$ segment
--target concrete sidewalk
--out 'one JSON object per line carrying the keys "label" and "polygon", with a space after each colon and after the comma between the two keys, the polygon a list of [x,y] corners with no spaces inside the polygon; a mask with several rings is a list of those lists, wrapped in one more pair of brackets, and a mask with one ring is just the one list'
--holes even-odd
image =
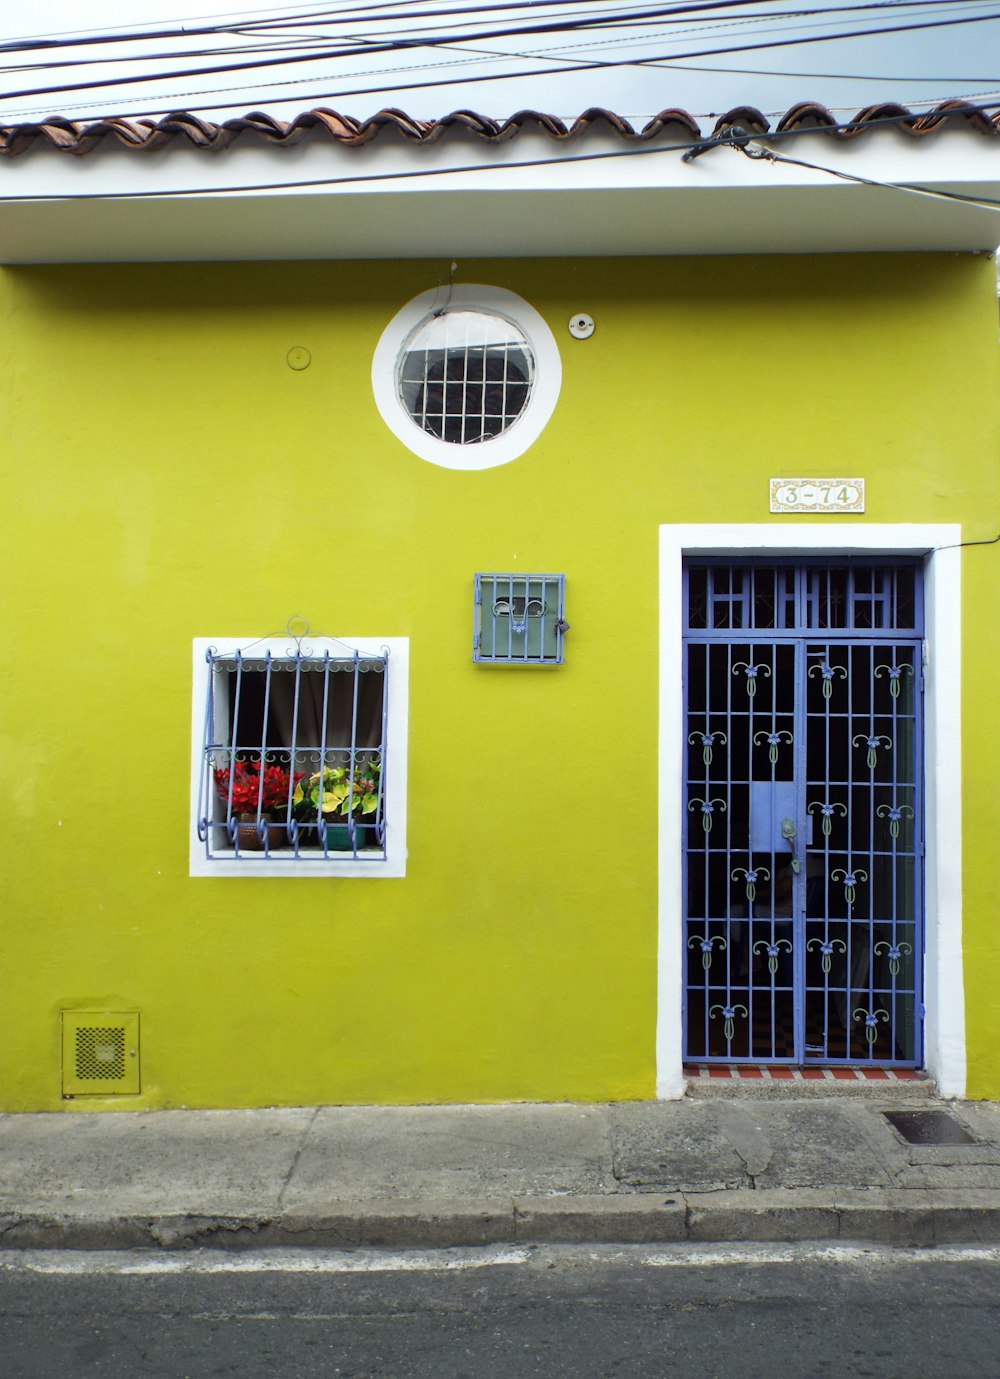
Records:
{"label": "concrete sidewalk", "polygon": [[[873,1099],[843,1096],[690,1096],[679,1102],[390,1108],[354,1107],[107,1114],[8,1115],[0,1117],[0,1247],[110,1248],[220,1246],[452,1246],[510,1242],[613,1242],[853,1239],[906,1245],[1000,1240],[1000,1104],[948,1103],[894,1093]],[[968,1132],[970,1144],[909,1145],[885,1117],[887,1110],[942,1111]]]}

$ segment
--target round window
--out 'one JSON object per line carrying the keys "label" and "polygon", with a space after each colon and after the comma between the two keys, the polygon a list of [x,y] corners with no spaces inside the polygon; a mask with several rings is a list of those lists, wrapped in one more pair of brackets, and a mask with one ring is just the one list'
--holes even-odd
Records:
{"label": "round window", "polygon": [[497,289],[464,285],[424,293],[402,309],[384,331],[373,361],[372,378],[376,402],[385,421],[401,441],[421,457],[449,468],[480,469],[504,463],[521,454],[536,439],[552,413],[562,378],[556,343],[542,318],[517,296]]}
{"label": "round window", "polygon": [[425,432],[447,442],[462,445],[481,443],[499,436],[518,420],[528,404],[535,364],[527,339],[515,324],[497,314],[460,308],[431,314],[421,322],[403,347],[398,374],[399,397],[407,413]]}

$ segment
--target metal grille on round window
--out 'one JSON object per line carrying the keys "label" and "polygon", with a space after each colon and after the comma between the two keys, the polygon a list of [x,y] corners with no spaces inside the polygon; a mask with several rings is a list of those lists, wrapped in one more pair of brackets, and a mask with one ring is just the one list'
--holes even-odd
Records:
{"label": "metal grille on round window", "polygon": [[398,377],[399,396],[411,419],[426,432],[449,443],[468,445],[487,441],[504,433],[520,418],[528,403],[534,379],[534,359],[528,341],[516,325],[501,315],[480,310],[455,309],[436,312],[425,318],[408,339],[401,356]]}

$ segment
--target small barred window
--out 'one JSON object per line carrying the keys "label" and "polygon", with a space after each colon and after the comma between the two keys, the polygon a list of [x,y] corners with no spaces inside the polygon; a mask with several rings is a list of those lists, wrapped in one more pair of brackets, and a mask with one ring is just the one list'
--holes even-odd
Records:
{"label": "small barred window", "polygon": [[240,645],[228,640],[195,642],[196,757],[195,761],[192,875],[323,875],[333,871],[357,875],[371,866],[385,874],[403,875],[406,639],[349,644],[307,632]]}
{"label": "small barred window", "polygon": [[475,444],[499,436],[517,421],[528,404],[534,372],[534,361],[528,341],[515,324],[494,313],[460,309],[431,314],[416,329],[406,344],[400,361],[399,384],[400,397],[409,415],[424,431],[450,444]]}

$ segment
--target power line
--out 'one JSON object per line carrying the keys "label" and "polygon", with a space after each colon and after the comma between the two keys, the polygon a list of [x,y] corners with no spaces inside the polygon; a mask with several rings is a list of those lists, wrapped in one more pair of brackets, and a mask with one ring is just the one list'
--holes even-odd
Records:
{"label": "power line", "polygon": [[[18,64],[7,71],[36,71],[127,62],[165,61],[220,56],[240,56],[271,50],[292,52],[304,46],[313,50],[296,60],[309,61],[315,56],[336,57],[354,56],[374,50],[447,46],[446,31],[461,25],[441,25],[441,19],[470,14],[495,13],[498,6],[468,6],[445,10],[415,11],[395,19],[431,18],[435,21],[432,32],[414,36],[394,36],[381,45],[370,39],[353,40],[361,46],[353,49],[342,41],[334,51],[315,53],[317,43],[337,41],[328,35],[302,34],[282,47],[274,29],[311,27],[336,14],[349,14],[351,24],[357,24],[356,11],[313,11],[309,16],[279,25],[263,21],[241,26],[205,26],[179,31],[153,31],[130,38],[193,37],[206,34],[226,33],[241,37],[263,37],[264,43],[156,53],[148,57],[132,54],[59,59],[48,63]],[[867,3],[780,11],[757,11],[746,16],[734,15],[716,25],[694,25],[691,16],[710,10],[732,10],[740,5],[760,4],[762,0],[702,0],[694,4],[625,10],[596,16],[588,9],[544,24],[512,26],[485,31],[467,30],[458,37],[473,43],[547,32],[564,33],[574,30],[615,29],[643,26],[662,20],[682,24],[695,31],[825,14],[832,23],[850,22],[833,17],[857,11],[939,9],[943,0],[871,0]],[[190,70],[134,75],[133,80],[145,81],[208,74],[221,69],[209,69],[204,73]],[[566,3],[578,4],[580,0],[511,0],[511,5],[498,7],[506,14],[511,9]],[[97,40],[72,40],[65,45],[38,44],[43,50],[80,44],[92,48],[97,41],[119,43],[126,41],[120,34]],[[22,40],[0,46],[0,52],[21,53],[33,47]],[[73,87],[57,87],[25,93],[31,95],[82,89],[79,83]],[[976,7],[992,0],[964,0],[964,8]],[[111,78],[102,85],[126,84]],[[14,92],[7,98],[20,98],[22,93]],[[238,66],[267,65],[243,63]]]}
{"label": "power line", "polygon": [[[317,61],[325,57],[351,57],[419,48],[448,47],[447,43],[433,39],[389,44],[368,44],[356,50],[315,51],[290,57],[270,58],[218,68],[191,69],[172,73],[149,73],[76,84],[71,87],[35,87],[20,91],[0,92],[0,99],[14,100],[88,90],[104,90],[115,85],[136,85],[151,81],[176,80],[200,76]],[[583,72],[596,68],[655,68],[662,63],[678,62],[693,58],[718,57],[735,52],[752,52],[767,48],[789,47],[897,33],[909,33],[918,30],[950,28],[954,26],[996,21],[1000,12],[994,11],[989,14],[949,19],[940,19],[874,29],[861,29],[851,33],[815,34],[811,36],[683,52],[625,61],[594,61],[562,65],[561,72]],[[459,77],[448,81],[425,81],[394,86],[393,90],[420,90],[427,87],[445,87],[483,80],[483,77]],[[530,72],[502,73],[487,80],[511,80],[552,74],[551,68]],[[383,87],[338,92],[333,99],[383,93]],[[518,32],[553,32],[552,24]],[[487,34],[475,34],[477,42],[488,38]],[[503,58],[513,62],[517,55],[503,54]],[[499,30],[495,37],[509,36],[505,30]]]}
{"label": "power line", "polygon": [[[961,2],[966,9],[980,0],[868,0],[868,3],[827,5],[823,8],[832,15],[856,10],[865,11],[931,8],[946,8]],[[736,10],[748,5],[765,3],[765,0],[700,0],[696,3],[673,5],[666,13],[681,16],[680,22],[694,22],[683,17],[711,10]],[[409,13],[397,19],[448,17],[474,11],[459,9],[448,9]],[[299,27],[297,21],[282,21],[262,25],[271,31],[280,27]],[[623,19],[621,23],[645,22],[658,16],[654,9],[645,19]],[[518,6],[516,1],[510,6],[503,4],[486,8],[503,12]],[[744,22],[750,22],[758,16],[747,15]],[[772,16],[765,12],[760,17],[767,18]],[[525,28],[514,32],[531,32]],[[740,16],[733,16],[733,22],[737,22]],[[599,22],[613,23],[613,19]],[[781,17],[779,12],[773,17]],[[540,0],[544,4],[549,0]]]}
{"label": "power line", "polygon": [[[1000,18],[999,12],[989,14],[864,30],[849,34],[821,35],[754,44],[744,44],[618,61],[587,61],[579,63],[565,62],[555,74],[551,67],[510,73],[501,73],[484,77],[480,75],[422,82],[394,83],[392,87],[379,86],[356,88],[329,94],[325,99],[337,100],[366,95],[383,95],[388,91],[411,91],[443,87],[448,88],[474,83],[507,81],[598,69],[660,69],[674,63],[701,57],[726,55],[763,49],[939,28],[971,23],[992,22]],[[134,79],[118,78],[106,83],[94,82],[68,88],[47,88],[10,94],[7,99],[23,98],[69,90],[101,88],[107,85],[129,84]],[[280,59],[210,70],[236,72],[264,65],[279,65]],[[149,117],[155,110],[133,112],[132,118]],[[176,100],[183,97],[172,96],[173,107],[165,106],[160,110],[176,109]],[[202,73],[171,73],[174,78]],[[362,50],[365,54],[380,51],[374,46]],[[313,60],[321,54],[305,58],[294,58],[290,61]],[[201,109],[218,109],[220,103],[216,102]],[[512,60],[509,55],[503,54],[500,60]],[[153,75],[142,80],[157,80]],[[489,55],[484,61],[492,60],[494,55]],[[331,80],[328,76],[316,80]],[[448,46],[429,44],[423,46]]]}
{"label": "power line", "polygon": [[[152,81],[213,75],[223,72],[316,61],[324,57],[342,58],[418,48],[435,48],[443,45],[444,40],[421,37],[382,43],[366,43],[359,46],[267,59],[221,67],[193,68],[171,73],[134,74],[127,77],[114,77],[66,86],[39,87],[0,94],[0,99],[12,100],[67,93],[87,89],[106,89],[113,86],[134,85]],[[496,38],[555,32],[563,32],[583,28],[593,29],[620,24],[631,17],[656,18],[672,11],[668,8],[655,11],[622,11],[612,16],[597,17],[589,16],[579,20],[557,21],[519,27],[515,32],[505,28],[456,36],[481,42]],[[706,4],[723,5],[728,0],[706,0]]]}
{"label": "power line", "polygon": [[[913,25],[891,25],[885,28],[865,30],[861,34],[841,35],[818,35],[810,38],[777,42],[773,40],[755,45],[742,44],[690,52],[657,55],[638,60],[604,62],[592,60],[574,64],[556,57],[542,57],[545,62],[559,62],[564,72],[592,70],[596,68],[649,67],[653,69],[660,65],[671,66],[699,56],[722,56],[776,46],[786,46],[790,42],[831,41],[835,39],[887,33],[993,20],[997,15],[988,14],[937,21],[926,21]],[[467,78],[452,78],[442,81],[411,82],[400,85],[396,82],[390,89],[383,86],[372,86],[337,92],[326,92],[315,98],[340,100],[359,95],[384,95],[387,90],[403,90],[414,91],[428,88],[453,86],[490,81],[503,81],[552,74],[551,68],[544,68],[527,71],[472,76]],[[34,94],[42,95],[65,90],[100,89],[109,83],[93,82],[84,87],[78,86],[67,88],[38,88],[37,92],[13,93],[8,99],[22,98]],[[175,93],[163,98],[164,104],[158,108],[161,112],[176,108],[178,100],[182,100],[189,95],[205,95],[212,88],[184,93]],[[471,61],[486,63],[517,60],[517,55],[506,53],[498,54],[486,52]],[[292,80],[271,84],[277,88],[321,82],[329,83],[332,79],[326,74],[298,81]],[[230,95],[235,91],[248,89],[259,90],[261,83],[256,83],[252,86],[229,86],[216,88],[216,93]],[[143,81],[180,79],[189,73],[173,73],[159,75],[151,74],[143,77]],[[217,70],[235,75],[245,67],[251,69],[260,64],[247,63],[226,66]],[[298,60],[316,60],[325,56],[343,56],[342,50],[332,54],[313,52]],[[684,8],[691,10],[698,9],[719,8],[719,3],[703,4],[697,6],[673,7],[672,13]],[[198,110],[220,109],[219,102],[191,107],[193,113]],[[133,117],[149,116],[156,113],[155,106],[153,110],[135,111]],[[456,47],[439,41],[435,44],[422,45],[440,48]],[[377,45],[364,45],[363,52],[378,51]],[[902,0],[903,4],[910,8],[921,0]],[[414,51],[415,45],[405,44],[404,51]],[[266,65],[281,65],[282,60],[274,59]],[[411,65],[401,71],[420,70],[416,65]],[[731,7],[737,0],[726,0],[724,7]],[[72,102],[75,108],[84,108],[84,102]],[[941,78],[953,84],[961,78]],[[130,79],[112,84],[129,84],[135,78]],[[891,8],[900,8],[900,0],[896,0]],[[468,61],[464,61],[451,66],[471,65]],[[391,49],[399,48],[398,44],[386,45]],[[104,102],[91,102],[90,105],[98,105]],[[384,69],[372,69],[372,74]],[[625,12],[619,11],[616,19]],[[229,101],[229,107],[237,103]],[[222,102],[222,108],[226,108],[226,102]],[[544,26],[551,29],[559,26]],[[924,80],[934,80],[925,76]]]}
{"label": "power line", "polygon": [[[136,24],[113,31],[104,26],[55,31],[45,34],[36,34],[22,40],[9,40],[13,44],[20,43],[43,46],[50,41],[55,47],[63,39],[67,45],[74,43],[127,40],[161,36],[159,32],[147,30]],[[270,6],[265,10],[233,10],[217,12],[210,16],[200,16],[202,20],[209,18],[230,18],[244,15],[289,13],[297,11],[308,11],[310,7],[301,5]],[[382,5],[368,6],[364,8],[384,8],[397,7],[410,0],[386,0]],[[555,5],[564,0],[546,0]]]}
{"label": "power line", "polygon": [[[307,34],[285,39],[272,35],[254,43],[190,50],[158,52],[145,56],[133,54],[103,55],[10,65],[0,69],[0,73],[57,70],[118,64],[214,57],[242,57],[261,52],[293,52],[306,48],[315,49],[320,43],[337,41],[330,35]],[[778,11],[761,11],[704,24],[696,24],[684,13],[671,11],[665,17],[697,33],[767,22],[824,16],[830,24],[849,23],[851,19],[834,17],[860,11],[895,9],[941,9],[942,0],[875,0],[875,3],[817,7]],[[563,45],[557,49],[533,49],[529,55],[507,53],[502,56],[539,58],[556,51],[569,51],[587,47],[636,44],[667,36],[667,31],[660,30],[637,38],[623,38],[613,35],[587,43]],[[644,13],[641,18],[630,18],[614,25],[615,29],[644,27],[662,20]],[[992,4],[995,0],[963,0],[963,9],[973,9]],[[441,26],[436,26],[434,40],[439,47],[455,47],[443,41]],[[501,36],[516,38],[525,29],[512,27]],[[405,46],[424,46],[424,38],[403,40]],[[465,9],[444,12],[444,17],[470,12]],[[469,41],[483,41],[478,34],[468,34]],[[366,52],[374,41],[362,40]],[[262,29],[253,31],[253,36],[267,33]],[[230,29],[225,31],[239,35],[242,30]],[[567,32],[565,25],[555,32]],[[0,54],[8,50],[0,44]],[[585,31],[591,26],[585,23],[582,27]],[[334,55],[345,55],[340,49]]]}
{"label": "power line", "polygon": [[[355,24],[363,22],[368,15],[400,7],[414,0],[383,0],[385,2],[335,8],[314,9],[293,19],[255,19],[236,23],[144,30],[137,32],[92,30],[87,32],[97,37],[67,37],[63,41],[35,39],[15,40],[0,45],[0,51],[31,51],[35,48],[68,47],[123,42],[153,41],[168,38],[179,38],[250,29],[297,28],[342,17]],[[462,14],[481,13],[491,14],[525,10],[558,9],[563,6],[578,6],[581,0],[510,0],[499,5],[471,5],[459,8],[408,11],[389,18],[410,21],[419,18],[447,18]],[[666,12],[652,6],[654,12],[684,14],[724,8],[736,9],[753,4],[760,4],[763,0],[696,0],[696,3],[672,5]],[[880,8],[886,4],[906,4],[909,0],[876,0],[871,4],[860,8]],[[933,4],[939,0],[926,0]]]}
{"label": "power line", "polygon": [[908,183],[886,182],[799,159],[769,149],[741,131],[734,129],[716,139],[707,141],[700,149],[697,145],[684,156],[684,161],[689,161],[700,154],[716,147],[733,147],[754,160],[799,167],[854,184],[885,190],[891,190],[969,205],[989,210],[1000,210],[1000,199],[989,198],[939,190]]}
{"label": "power line", "polygon": [[[610,36],[586,42],[575,42],[554,47],[533,47],[528,51],[513,52],[506,48],[502,55],[508,58],[518,58],[524,60],[540,60],[564,63],[573,59],[559,57],[559,53],[578,53],[584,49],[607,48],[611,47],[622,48],[648,43],[654,38],[665,37],[664,32],[660,32],[636,38],[625,38]],[[661,63],[673,69],[677,58],[665,55],[657,58],[630,59],[625,63],[607,64],[599,59],[594,59],[591,64],[596,67],[608,65],[639,65],[645,63]],[[802,10],[783,15],[753,16],[758,17],[787,19],[811,16],[828,12],[828,6],[821,10]],[[851,35],[830,34],[822,36],[820,41],[833,40]],[[782,46],[779,41],[769,39],[766,44],[756,45],[760,47]],[[800,25],[799,29],[815,30],[820,25]],[[452,51],[470,51],[470,49],[448,45]],[[714,25],[698,26],[710,29],[729,25]],[[795,27],[784,28],[777,30],[795,32]],[[1000,17],[995,13],[984,18]],[[741,47],[735,51],[745,51]]]}
{"label": "power line", "polygon": [[[983,100],[1000,89],[1000,78],[928,76],[901,77],[873,74],[800,73],[710,66],[678,67],[678,71],[686,71],[759,75],[805,79],[829,79],[915,82],[919,81],[938,82],[954,86],[969,83],[994,83],[986,91],[950,93],[949,98],[973,102]],[[170,105],[114,117],[129,119],[146,119],[175,112],[177,99],[183,100],[185,95],[230,94],[240,91],[261,91],[270,85],[283,90],[300,85],[311,85],[328,79],[318,76],[295,80],[225,87],[178,94]],[[429,63],[400,68],[371,69],[371,73],[353,73],[354,76],[378,73],[385,75],[436,68],[469,66],[488,61],[505,61],[504,54],[467,58],[447,63]],[[211,110],[227,109],[237,106],[236,102],[195,105],[185,103],[183,113],[195,115]],[[466,79],[470,82],[488,82],[506,79],[500,75],[485,75],[465,79],[458,78],[445,82],[423,83],[428,86],[462,84]],[[315,95],[276,97],[269,104],[289,104],[294,100],[338,99],[342,96]],[[18,112],[19,118],[34,115],[46,116],[51,113],[47,106]],[[932,103],[941,99],[941,93],[932,96],[912,97],[910,102],[916,105]],[[105,107],[104,101],[74,103],[73,110]],[[360,94],[384,94],[390,90],[401,89],[381,87]],[[712,118],[709,112],[692,112],[698,118]],[[649,112],[634,115],[635,120],[648,118]],[[829,109],[856,109],[856,104],[849,107],[828,106]],[[784,114],[784,108],[770,113]],[[412,82],[404,89],[414,89]],[[245,108],[246,100],[238,103]]]}
{"label": "power line", "polygon": [[[719,66],[699,66],[677,68],[681,71],[704,72],[740,75],[751,75],[806,80],[866,81],[910,83],[919,82],[966,85],[981,85],[991,83],[1000,87],[1000,76],[968,76],[920,74],[906,76],[883,73],[859,73],[811,72]],[[937,98],[926,97],[921,99],[913,98],[920,104]]]}
{"label": "power line", "polygon": [[[692,53],[669,54],[619,61],[592,60],[581,65],[566,65],[562,70],[567,72],[597,68],[637,67],[642,68],[669,68],[675,63],[692,57],[716,56],[813,43],[872,37],[896,33],[999,20],[1000,12],[994,10],[991,14],[962,17],[955,19],[926,21],[910,25],[897,25],[848,33],[818,34],[807,37],[769,40],[754,44],[744,44]],[[507,53],[507,57],[528,59],[534,57],[544,60],[563,62],[559,58],[543,56],[545,49],[533,53]],[[527,74],[517,73],[510,75],[545,75],[544,71]]]}

